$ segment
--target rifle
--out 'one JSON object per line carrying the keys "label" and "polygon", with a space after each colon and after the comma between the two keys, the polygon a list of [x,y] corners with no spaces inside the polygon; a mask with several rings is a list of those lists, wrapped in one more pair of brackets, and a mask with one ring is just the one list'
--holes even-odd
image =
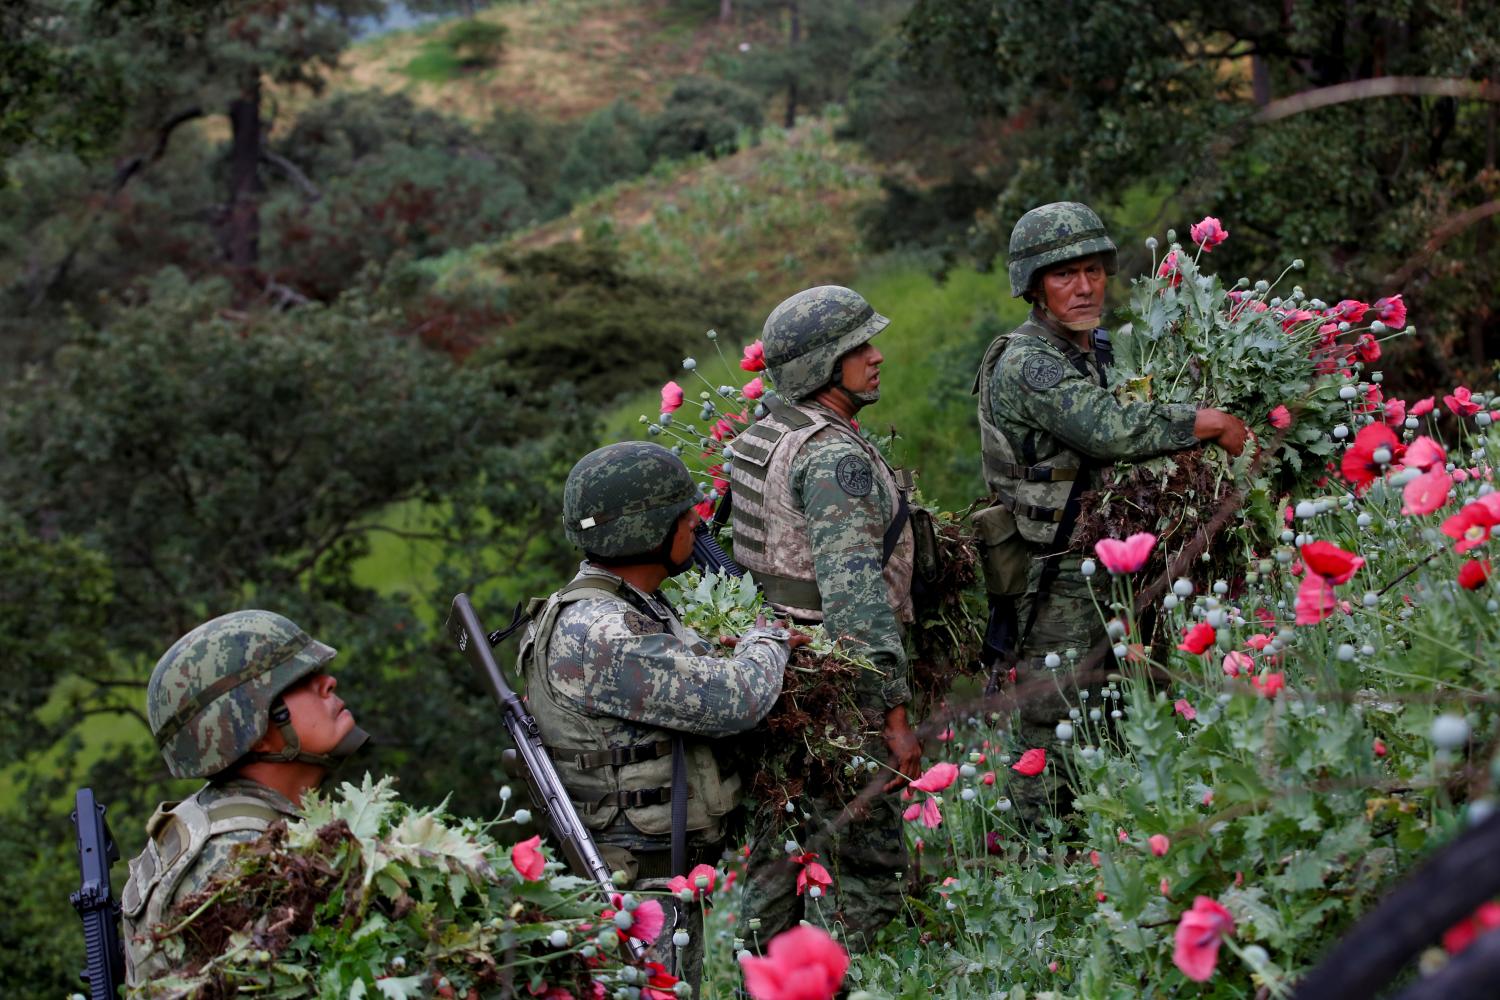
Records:
{"label": "rifle", "polygon": [[[526,621],[519,606],[511,627],[492,633],[485,632],[466,593],[455,595],[446,628],[499,705],[503,723],[516,746],[516,759],[530,790],[533,806],[545,819],[568,864],[575,874],[596,881],[607,901],[615,890],[611,873],[591,835],[583,823],[543,743],[538,726],[518,696],[508,685],[491,649]],[[648,945],[634,938],[627,939],[633,958],[641,960]]]}
{"label": "rifle", "polygon": [[111,863],[120,860],[119,851],[105,818],[106,808],[97,803],[91,788],[81,788],[76,792],[75,809],[71,817],[77,833],[77,848],[82,881],[79,889],[70,895],[70,901],[83,921],[86,951],[86,967],[80,974],[94,1000],[114,999],[124,981],[125,958],[119,923],[121,907],[111,894],[109,873]]}
{"label": "rifle", "polygon": [[717,540],[706,522],[700,521],[695,529],[692,553],[692,561],[705,575],[710,573],[725,574],[737,577],[743,576],[745,571],[732,557],[727,554]]}

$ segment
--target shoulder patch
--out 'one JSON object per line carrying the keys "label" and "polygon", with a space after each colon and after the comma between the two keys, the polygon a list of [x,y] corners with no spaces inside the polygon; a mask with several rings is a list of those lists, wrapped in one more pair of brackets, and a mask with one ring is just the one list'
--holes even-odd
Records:
{"label": "shoulder patch", "polygon": [[1022,366],[1022,378],[1029,387],[1035,390],[1045,390],[1055,387],[1062,379],[1064,374],[1062,362],[1055,358],[1041,353],[1035,353],[1026,359]]}
{"label": "shoulder patch", "polygon": [[837,482],[841,489],[850,496],[861,497],[869,495],[873,487],[873,471],[868,460],[862,456],[851,454],[843,457],[838,461],[835,471]]}
{"label": "shoulder patch", "polygon": [[661,633],[665,630],[662,625],[648,616],[634,609],[628,609],[623,613],[622,620],[627,630],[633,635],[648,635]]}

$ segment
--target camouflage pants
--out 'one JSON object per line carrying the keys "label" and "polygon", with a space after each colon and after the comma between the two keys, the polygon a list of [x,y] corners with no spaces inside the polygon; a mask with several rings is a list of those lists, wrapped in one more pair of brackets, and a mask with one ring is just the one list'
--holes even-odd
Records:
{"label": "camouflage pants", "polygon": [[[1065,749],[1055,735],[1058,722],[1069,719],[1068,710],[1080,705],[1070,670],[1105,633],[1101,610],[1107,611],[1108,582],[1091,592],[1087,581],[1079,571],[1080,559],[1064,558],[1046,594],[1038,596],[1043,562],[1033,561],[1027,594],[1018,601],[1018,620],[1024,627],[1036,605],[1035,620],[1021,639],[1019,681],[1037,673],[1051,674],[1057,683],[1018,708],[1015,732],[1016,742],[1024,749],[1037,747],[1046,749],[1050,764],[1039,776],[1027,777],[1011,772],[1009,783],[1017,817],[1031,827],[1049,810],[1064,816],[1071,807],[1073,792],[1060,777],[1061,754]],[[1062,665],[1054,671],[1044,667],[1043,658],[1052,651],[1062,657]],[[1070,660],[1065,655],[1068,649],[1076,650],[1078,659]]]}
{"label": "camouflage pants", "polygon": [[[796,815],[768,807],[758,810],[751,820],[751,851],[744,903],[746,947],[763,951],[770,938],[804,920],[836,932],[850,952],[865,952],[873,945],[875,935],[902,912],[908,866],[899,802],[894,795],[882,795],[871,804],[868,815],[839,829],[836,823],[843,805],[829,797],[805,795],[798,800]],[[796,884],[800,866],[789,859],[784,844],[792,838],[805,850],[819,853],[818,861],[827,868],[834,882],[820,899],[797,893]]]}

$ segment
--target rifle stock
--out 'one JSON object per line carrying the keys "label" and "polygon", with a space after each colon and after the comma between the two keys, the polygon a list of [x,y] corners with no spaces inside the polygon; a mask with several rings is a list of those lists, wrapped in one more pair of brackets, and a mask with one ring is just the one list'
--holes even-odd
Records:
{"label": "rifle stock", "polygon": [[124,954],[119,925],[121,905],[112,897],[109,874],[111,863],[119,860],[120,855],[105,818],[106,808],[97,803],[91,788],[81,788],[76,792],[75,809],[71,816],[77,835],[77,847],[81,876],[80,888],[69,896],[83,923],[86,951],[86,966],[81,974],[94,1000],[115,999],[124,980]]}
{"label": "rifle stock", "polygon": [[[483,628],[467,595],[461,593],[454,597],[446,628],[501,709],[503,723],[511,736],[531,794],[533,806],[545,819],[569,866],[574,873],[597,882],[607,901],[615,889],[610,870],[600,854],[591,834],[580,818],[543,743],[538,726],[520,699],[508,684],[492,652],[489,634]],[[643,957],[647,945],[634,938],[629,938],[630,951],[637,960]]]}

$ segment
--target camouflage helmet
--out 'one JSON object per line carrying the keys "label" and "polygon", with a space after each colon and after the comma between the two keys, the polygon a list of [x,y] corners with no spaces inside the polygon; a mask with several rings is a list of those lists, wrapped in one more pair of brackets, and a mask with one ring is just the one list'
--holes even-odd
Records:
{"label": "camouflage helmet", "polygon": [[337,651],[317,641],[284,616],[263,610],[244,610],[222,615],[195,628],[175,642],[156,664],[146,690],[149,725],[173,777],[206,777],[224,770],[246,756],[268,730],[272,707],[283,691],[307,675],[322,671]]}
{"label": "camouflage helmet", "polygon": [[1021,297],[1031,290],[1032,284],[1039,273],[1056,264],[1096,254],[1103,253],[1106,272],[1113,275],[1117,269],[1117,248],[1109,236],[1100,217],[1089,206],[1076,202],[1055,202],[1029,210],[1017,222],[1010,237],[1008,255],[1008,270],[1012,297]]}
{"label": "camouflage helmet", "polygon": [[566,537],[586,552],[605,557],[645,556],[658,548],[682,513],[701,499],[697,486],[684,463],[668,449],[650,442],[625,442],[604,446],[584,456],[572,468],[565,483],[563,513]]}
{"label": "camouflage helmet", "polygon": [[825,285],[804,290],[786,299],[773,310],[765,322],[762,338],[765,362],[779,395],[793,402],[809,396],[831,381],[840,358],[869,341],[889,324],[889,319],[879,313],[857,292],[843,286]]}

